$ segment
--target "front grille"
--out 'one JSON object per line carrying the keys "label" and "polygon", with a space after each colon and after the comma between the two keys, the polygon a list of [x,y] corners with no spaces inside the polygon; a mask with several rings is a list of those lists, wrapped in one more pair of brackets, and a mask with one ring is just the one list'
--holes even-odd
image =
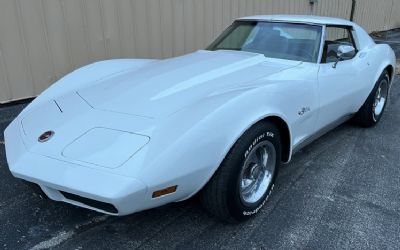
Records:
{"label": "front grille", "polygon": [[91,199],[83,197],[77,195],[62,191],[59,192],[66,198],[70,200],[76,201],[91,207],[99,209],[110,213],[116,214],[119,212],[118,211],[113,204],[107,203]]}

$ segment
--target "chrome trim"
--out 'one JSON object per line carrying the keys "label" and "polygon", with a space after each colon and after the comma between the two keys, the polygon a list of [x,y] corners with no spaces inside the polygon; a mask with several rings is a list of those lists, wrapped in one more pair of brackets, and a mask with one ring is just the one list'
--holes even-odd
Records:
{"label": "chrome trim", "polygon": [[321,64],[323,53],[324,48],[326,39],[325,40],[326,32],[326,25],[323,25],[323,28],[321,38],[320,48],[319,57],[317,63],[317,64]]}
{"label": "chrome trim", "polygon": [[322,128],[310,136],[303,140],[293,147],[292,152],[292,156],[303,148],[310,144],[311,143],[332,130],[350,119],[354,116],[354,114],[350,114],[342,117]]}
{"label": "chrome trim", "polygon": [[235,21],[245,21],[262,22],[272,22],[281,23],[285,23],[292,24],[290,23],[297,24],[305,24],[317,26],[325,26],[325,24],[319,23],[308,22],[302,21],[294,21],[282,20],[278,20],[260,19],[235,19]]}
{"label": "chrome trim", "polygon": [[276,151],[274,146],[271,142],[267,141],[263,141],[255,146],[249,153],[246,159],[243,164],[240,176],[240,197],[243,203],[252,205],[260,201],[260,200],[265,194],[270,186],[275,172],[276,162]]}
{"label": "chrome trim", "polygon": [[388,79],[383,79],[380,83],[378,88],[375,94],[375,99],[373,105],[373,118],[375,122],[376,122],[383,112],[386,105],[387,100],[389,95],[389,84],[387,80]]}

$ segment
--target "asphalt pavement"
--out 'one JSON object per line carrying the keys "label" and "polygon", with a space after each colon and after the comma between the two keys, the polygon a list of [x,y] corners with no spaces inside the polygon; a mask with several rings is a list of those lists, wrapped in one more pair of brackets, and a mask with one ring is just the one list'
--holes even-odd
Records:
{"label": "asphalt pavement", "polygon": [[[23,183],[11,176],[6,163],[2,132],[0,138],[0,249],[168,249],[172,248],[185,249],[399,249],[400,241],[400,78],[396,77],[387,109],[383,119],[376,127],[368,129],[360,128],[347,123],[340,126],[308,146],[295,155],[291,163],[282,166],[274,191],[265,207],[253,220],[237,225],[225,224],[208,215],[202,208],[196,197],[187,201],[173,204],[132,215],[123,217],[108,216],[70,205],[42,198]],[[0,108],[0,132],[20,111],[24,105],[14,105]]]}

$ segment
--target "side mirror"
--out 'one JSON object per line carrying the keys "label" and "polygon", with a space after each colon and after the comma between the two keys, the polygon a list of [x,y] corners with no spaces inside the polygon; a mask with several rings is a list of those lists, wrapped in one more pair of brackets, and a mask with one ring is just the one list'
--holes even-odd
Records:
{"label": "side mirror", "polygon": [[336,68],[338,63],[342,60],[349,59],[353,58],[355,56],[356,50],[353,46],[347,45],[341,45],[338,47],[337,56],[337,60],[333,66],[333,68]]}

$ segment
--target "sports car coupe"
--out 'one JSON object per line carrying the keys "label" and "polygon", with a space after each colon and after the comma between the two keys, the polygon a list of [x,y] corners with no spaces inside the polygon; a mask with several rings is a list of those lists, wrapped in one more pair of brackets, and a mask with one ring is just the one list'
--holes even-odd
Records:
{"label": "sports car coupe", "polygon": [[182,201],[198,193],[206,210],[224,220],[232,222],[242,221],[256,214],[266,202],[273,188],[280,164],[288,162],[296,151],[328,130],[349,119],[365,127],[370,127],[379,122],[386,106],[395,69],[395,54],[388,45],[377,45],[363,29],[355,23],[340,19],[308,16],[253,16],[238,19],[206,49],[178,57],[162,60],[128,59],[102,61],[81,68],[64,77],[38,96],[5,130],[6,150],[9,167],[13,175],[36,185],[50,198],[113,215],[125,215],[173,202]]}

